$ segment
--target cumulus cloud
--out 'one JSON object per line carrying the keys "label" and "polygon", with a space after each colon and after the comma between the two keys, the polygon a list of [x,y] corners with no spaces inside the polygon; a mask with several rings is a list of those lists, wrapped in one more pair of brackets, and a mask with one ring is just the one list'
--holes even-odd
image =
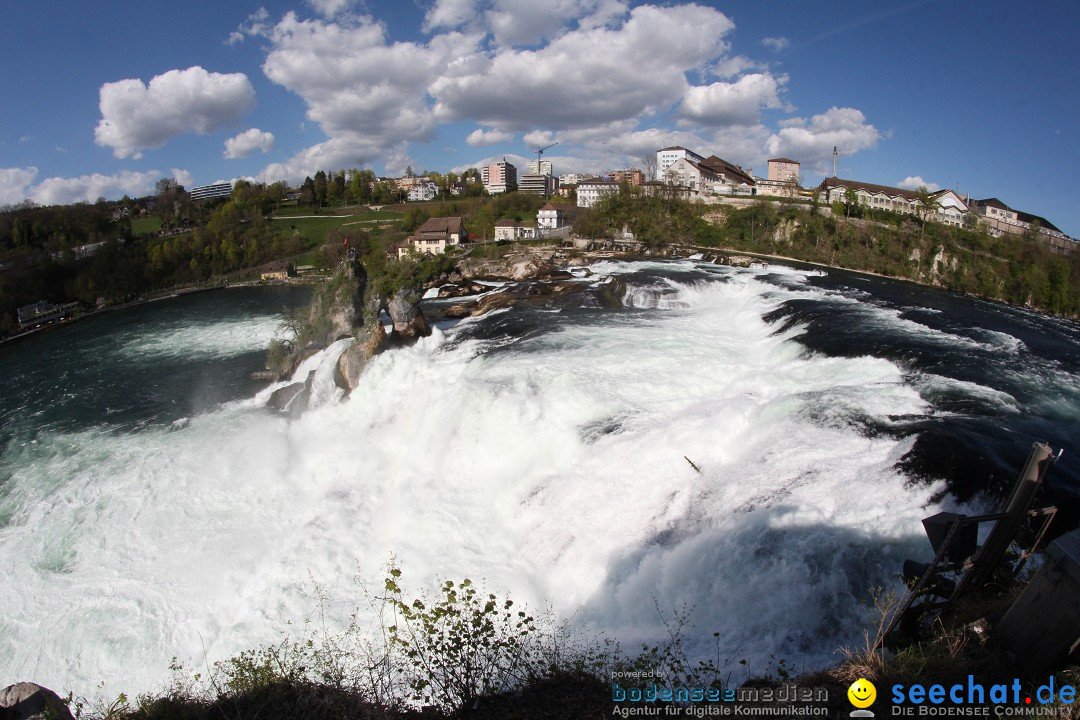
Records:
{"label": "cumulus cloud", "polygon": [[188,189],[190,189],[194,184],[194,177],[189,171],[177,168],[172,168],[171,171],[174,179],[181,185]]}
{"label": "cumulus cloud", "polygon": [[[329,138],[268,169],[268,175],[295,181],[320,169],[358,166],[380,160],[389,172],[400,165],[412,143],[430,141],[440,123],[475,122],[466,142],[474,148],[510,141],[521,133],[527,148],[559,142],[565,154],[594,164],[593,169],[636,163],[665,145],[679,144],[747,165],[782,153],[799,159],[807,166],[828,161],[834,143],[847,155],[874,145],[883,137],[857,109],[835,107],[819,115],[762,123],[764,111],[793,112],[784,99],[788,77],[771,73],[765,63],[731,54],[727,40],[735,24],[719,10],[694,3],[631,6],[626,0],[553,0],[548,5],[530,0],[429,0],[423,22],[426,39],[396,43],[388,37],[386,26],[371,17],[342,9],[310,20],[290,11],[275,22],[260,11],[240,31],[266,38],[265,75],[304,100],[308,118]],[[764,46],[779,49],[785,38],[767,38]],[[641,62],[642,48],[648,48],[648,62]]]}
{"label": "cumulus cloud", "polygon": [[437,0],[425,15],[423,26],[424,32],[431,32],[442,29],[455,30],[475,20],[480,14],[480,0]]}
{"label": "cumulus cloud", "polygon": [[707,125],[729,126],[734,125],[754,125],[760,122],[761,108],[780,109],[784,107],[779,95],[781,87],[786,81],[786,77],[776,78],[766,73],[755,73],[742,76],[735,83],[718,82],[705,86],[696,86],[689,88],[682,102],[681,110],[684,119]]}
{"label": "cumulus cloud", "polygon": [[766,47],[776,52],[781,52],[790,46],[790,40],[782,35],[777,37],[766,37],[762,39],[761,44]]}
{"label": "cumulus cloud", "polygon": [[872,148],[884,137],[873,125],[868,123],[864,114],[855,108],[842,108],[834,106],[824,113],[814,116],[808,120],[801,118],[790,119],[768,139],[766,146],[770,156],[783,156],[797,159],[806,167],[811,167],[815,172],[826,173],[831,164],[832,150],[835,146],[840,156],[849,156],[861,150]]}
{"label": "cumulus cloud", "polygon": [[492,8],[484,14],[487,25],[497,45],[537,45],[563,32],[568,25],[576,21],[579,28],[590,29],[600,27],[625,14],[628,9],[626,3],[619,0],[547,0],[541,3],[534,0],[495,0]]}
{"label": "cumulus cloud", "polygon": [[225,141],[225,150],[223,154],[225,158],[232,159],[246,158],[258,150],[264,154],[273,149],[275,142],[275,137],[273,133],[260,130],[256,128],[252,128]]}
{"label": "cumulus cloud", "polygon": [[34,202],[43,205],[59,205],[80,202],[93,202],[100,197],[114,197],[122,195],[137,196],[145,195],[151,192],[161,175],[156,169],[144,172],[124,171],[111,175],[94,174],[71,178],[54,177],[45,179],[32,189],[30,197]]}
{"label": "cumulus cloud", "polygon": [[366,17],[334,23],[317,20],[301,20],[291,11],[267,33],[272,45],[262,69],[271,80],[298,94],[307,103],[307,117],[317,122],[328,136],[337,137],[351,133],[367,137],[372,144],[388,146],[398,141],[423,141],[433,137],[436,124],[426,100],[427,85],[432,78],[445,71],[471,43],[456,32],[439,35],[426,45],[409,42],[388,43],[383,26]]}
{"label": "cumulus cloud", "polygon": [[927,190],[934,191],[942,189],[937,183],[927,182],[920,176],[908,176],[902,181],[897,183],[896,187],[911,190],[917,190],[921,187],[925,187]]}
{"label": "cumulus cloud", "polygon": [[128,79],[101,85],[99,106],[102,116],[94,132],[97,145],[111,147],[117,158],[141,157],[141,150],[160,147],[173,137],[190,132],[205,134],[238,121],[253,106],[255,93],[247,77],[243,73],[223,74],[209,72],[197,65],[184,70],[172,70],[153,78],[146,85],[140,79]]}
{"label": "cumulus cloud", "polygon": [[[661,7],[646,5],[634,8],[625,22],[565,32],[537,51],[506,48],[493,54],[473,56],[459,67],[436,78],[427,89],[435,99],[434,116],[443,122],[473,118],[489,126],[521,131],[538,126],[560,129],[594,126],[667,108],[680,99],[689,87],[684,73],[706,65],[728,49],[723,38],[735,25],[719,11],[696,5]],[[642,47],[650,49],[648,63],[641,62]],[[676,38],[678,42],[657,42],[657,38]]]}
{"label": "cumulus cloud", "polygon": [[[295,183],[322,170],[342,168],[364,167],[370,165],[374,160],[388,157],[394,150],[354,134],[345,134],[317,144],[298,152],[284,162],[269,164],[262,173],[267,182],[285,181]],[[396,148],[400,149],[402,145],[397,143]]]}
{"label": "cumulus cloud", "polygon": [[511,132],[495,129],[486,131],[479,128],[470,133],[465,142],[472,147],[480,147],[500,143],[508,142],[512,140],[514,136]]}
{"label": "cumulus cloud", "polygon": [[0,206],[13,205],[23,201],[29,197],[29,187],[35,179],[38,173],[38,169],[34,166],[22,168],[0,168]]}
{"label": "cumulus cloud", "polygon": [[328,19],[332,19],[339,14],[346,10],[352,5],[354,0],[308,0],[308,4],[319,14]]}

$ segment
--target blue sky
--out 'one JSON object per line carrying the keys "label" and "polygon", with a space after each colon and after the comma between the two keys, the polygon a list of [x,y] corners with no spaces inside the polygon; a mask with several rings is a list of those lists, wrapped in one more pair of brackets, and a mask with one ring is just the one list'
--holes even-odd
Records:
{"label": "blue sky", "polygon": [[655,5],[627,0],[307,0],[288,2],[112,0],[109,4],[46,1],[5,4],[0,11],[0,76],[6,112],[0,114],[0,206],[28,198],[47,204],[149,193],[158,178],[175,176],[188,186],[241,177],[298,182],[316,170],[361,167],[392,175],[405,169],[460,170],[497,157],[524,162],[538,144],[560,143],[545,155],[562,172],[597,172],[637,165],[662,146],[678,144],[764,172],[766,158],[782,155],[801,161],[805,186],[831,173],[832,146],[840,148],[839,176],[889,185],[953,188],[977,198],[996,196],[1013,207],[1046,217],[1070,235],[1080,236],[1080,144],[1077,139],[1080,6],[1073,3],[911,2],[886,6],[862,2],[668,2]]}

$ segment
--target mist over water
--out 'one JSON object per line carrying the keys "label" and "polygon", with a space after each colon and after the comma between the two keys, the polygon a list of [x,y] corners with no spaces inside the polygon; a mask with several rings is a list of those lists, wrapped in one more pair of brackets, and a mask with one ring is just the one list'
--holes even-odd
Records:
{"label": "mist over water", "polygon": [[[344,625],[358,598],[354,576],[377,585],[392,553],[405,573],[407,592],[466,575],[535,608],[548,604],[579,627],[619,639],[625,648],[667,637],[659,611],[691,610],[686,638],[695,651],[765,669],[771,655],[799,668],[833,662],[838,646],[860,642],[874,586],[893,587],[902,559],[929,554],[918,520],[944,507],[989,505],[1007,488],[1033,439],[1067,447],[1080,415],[1079,332],[1068,323],[897,283],[776,266],[753,272],[685,262],[598,263],[592,283],[614,275],[626,281],[625,308],[610,309],[588,292],[566,307],[516,308],[442,328],[415,346],[380,355],[344,402],[329,373],[346,340],[307,363],[316,373],[316,408],[292,422],[262,408],[269,391],[246,380],[276,330],[279,308],[304,302],[295,289],[230,291],[74,325],[0,351],[0,367],[13,386],[0,405],[0,567],[10,574],[0,586],[0,683],[26,679],[87,694],[105,679],[114,690],[146,690],[164,679],[173,655],[198,666],[280,638],[288,622],[301,623],[315,609],[313,583],[325,585],[333,598],[330,622]],[[1077,488],[1075,471],[1064,461],[1054,473],[1061,493]]]}

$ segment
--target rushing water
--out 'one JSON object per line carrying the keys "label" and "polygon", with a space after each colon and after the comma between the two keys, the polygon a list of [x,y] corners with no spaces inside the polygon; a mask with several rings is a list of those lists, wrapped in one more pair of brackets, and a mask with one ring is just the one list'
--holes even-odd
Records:
{"label": "rushing water", "polygon": [[374,583],[393,554],[411,590],[440,578],[485,577],[489,587],[534,605],[548,604],[581,628],[619,638],[626,647],[666,636],[659,612],[691,607],[690,645],[764,669],[771,655],[797,667],[830,663],[838,646],[860,641],[873,586],[894,587],[902,559],[928,554],[919,519],[945,506],[980,510],[1001,500],[1034,439],[1066,449],[1052,479],[1057,502],[1073,504],[1080,484],[1071,454],[1080,411],[1080,332],[1073,323],[880,279],[783,267],[745,271],[682,260],[669,263],[600,263],[588,285],[616,275],[627,283],[623,308],[609,308],[593,287],[557,305],[509,310],[439,328],[416,346],[379,355],[349,399],[341,402],[329,371],[343,343],[314,358],[316,407],[293,421],[262,408],[269,391],[247,380],[278,325],[281,306],[304,302],[303,290],[283,288],[221,291],[103,316],[0,349],[0,371],[7,380],[0,407],[0,684],[26,679],[87,693],[105,679],[115,690],[146,690],[165,677],[171,656],[201,665],[278,638],[287,624],[310,616],[316,582],[344,601],[330,606],[330,624],[346,623],[355,575]]}

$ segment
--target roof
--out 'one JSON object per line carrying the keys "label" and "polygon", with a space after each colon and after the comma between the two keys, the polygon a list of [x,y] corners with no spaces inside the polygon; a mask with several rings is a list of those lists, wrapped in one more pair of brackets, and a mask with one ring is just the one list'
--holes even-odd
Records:
{"label": "roof", "polygon": [[1012,210],[1009,207],[995,197],[981,200],[976,200],[974,204],[981,207],[992,207],[1003,210]]}
{"label": "roof", "polygon": [[777,158],[770,159],[766,162],[772,163],[773,162],[787,163],[794,164],[799,164],[798,161],[793,160],[786,158],[781,157]]}
{"label": "roof", "polygon": [[517,227],[521,224],[515,220],[511,219],[503,219],[495,222],[495,227]]}
{"label": "roof", "polygon": [[540,208],[540,211],[559,211],[563,209],[559,207],[548,201],[544,206]]}
{"label": "roof", "polygon": [[1052,231],[1064,234],[1060,229],[1055,226],[1048,220],[1040,216],[1035,215],[1020,211],[1017,211],[1018,220],[1031,224],[1037,222],[1041,228]]}
{"label": "roof", "polygon": [[453,217],[441,217],[431,218],[424,222],[416,231],[416,235],[427,233],[459,233],[463,232],[463,219],[459,216]]}
{"label": "roof", "polygon": [[715,155],[711,155],[699,164],[717,173],[730,174],[742,179],[747,185],[754,185],[755,182],[751,176],[739,167],[728,162],[720,158]]}
{"label": "roof", "polygon": [[904,189],[880,185],[858,181],[848,180],[833,177],[823,179],[822,188],[839,187],[851,188],[854,190],[864,190],[872,194],[883,194],[903,197],[909,200],[915,200],[919,197],[918,192]]}

